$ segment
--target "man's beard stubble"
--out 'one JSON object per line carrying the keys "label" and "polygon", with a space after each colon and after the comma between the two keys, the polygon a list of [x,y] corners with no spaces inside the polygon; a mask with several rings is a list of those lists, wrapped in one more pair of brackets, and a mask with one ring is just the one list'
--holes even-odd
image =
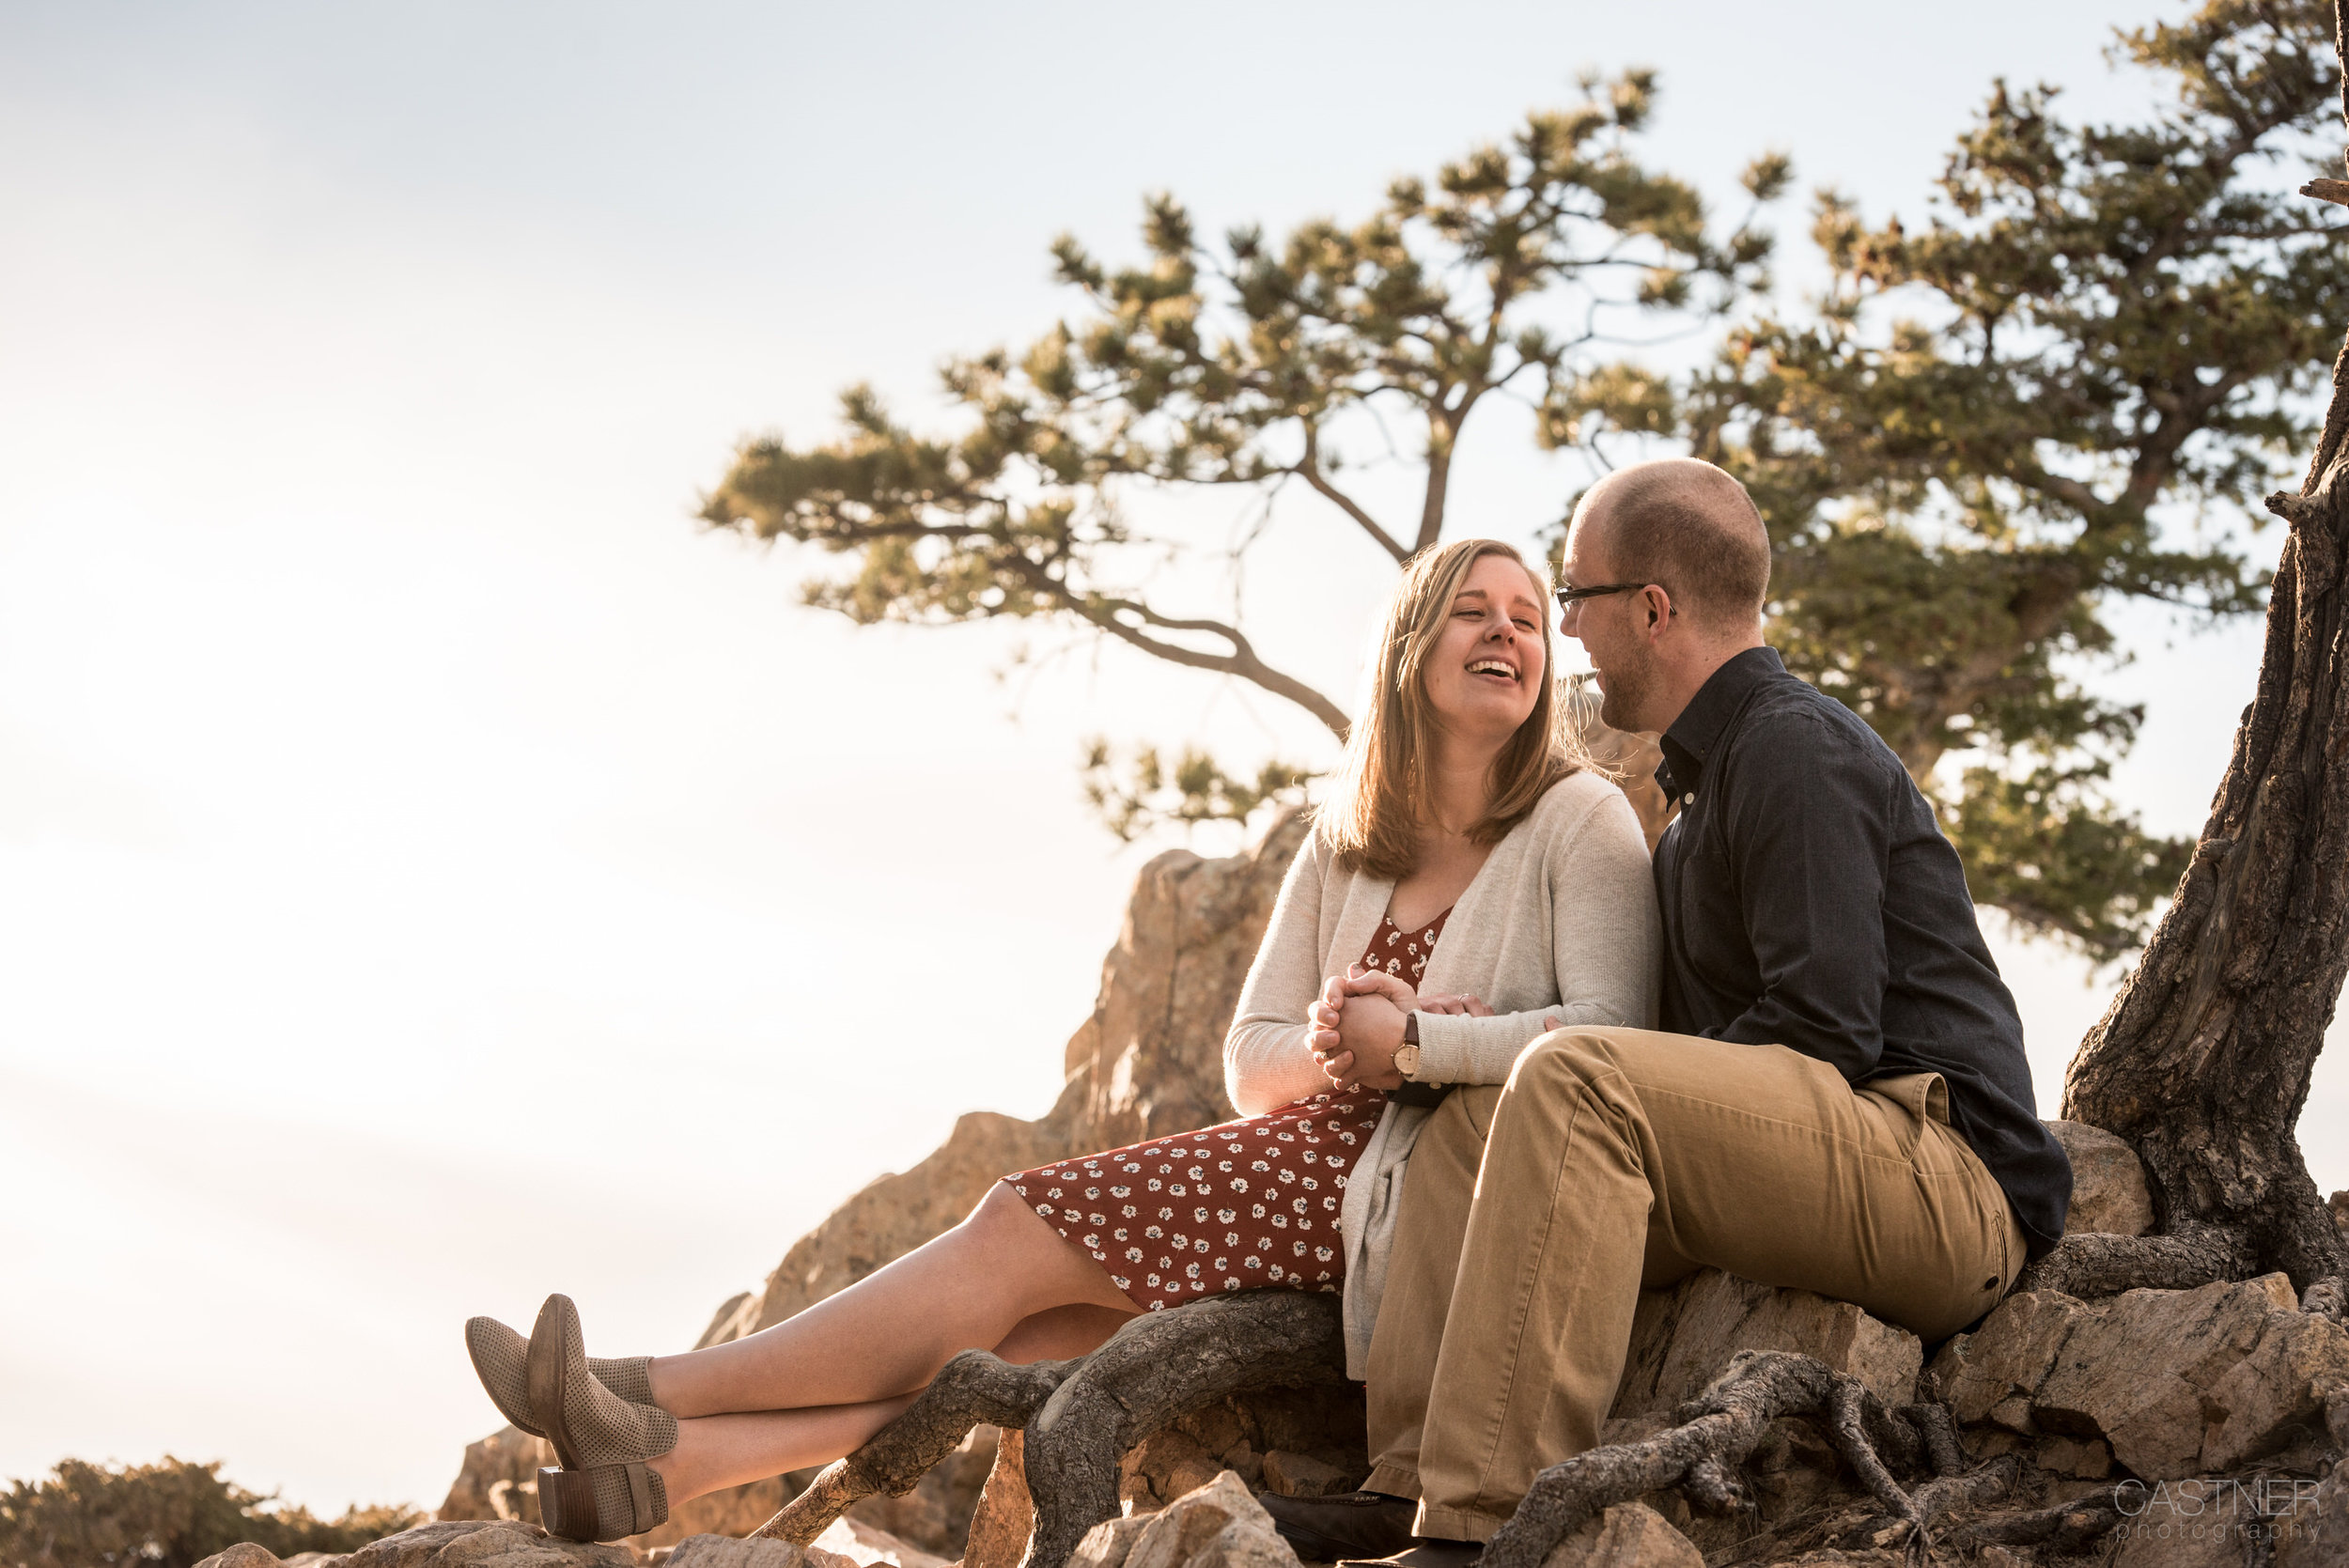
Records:
{"label": "man's beard stubble", "polygon": [[1646,699],[1654,682],[1654,665],[1645,649],[1635,644],[1621,662],[1611,661],[1602,674],[1600,721],[1610,728],[1634,733],[1642,727],[1637,721],[1646,707]]}

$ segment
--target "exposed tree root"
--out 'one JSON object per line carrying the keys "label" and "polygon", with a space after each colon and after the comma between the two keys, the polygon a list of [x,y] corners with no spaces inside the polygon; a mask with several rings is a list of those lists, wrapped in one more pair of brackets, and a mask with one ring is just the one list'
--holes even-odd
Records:
{"label": "exposed tree root", "polygon": [[1023,1427],[1083,1362],[1076,1360],[1013,1365],[975,1349],[953,1358],[910,1407],[854,1452],[824,1468],[808,1487],[764,1524],[754,1534],[806,1545],[861,1498],[879,1492],[901,1497],[911,1491],[925,1473],[956,1449],[972,1427],[986,1421],[1010,1430]]}
{"label": "exposed tree root", "polygon": [[2015,1291],[2050,1290],[2079,1297],[2108,1296],[2136,1288],[2186,1289],[2250,1275],[2256,1265],[2248,1239],[2231,1228],[2190,1222],[2169,1235],[2130,1236],[2093,1233],[2065,1236],[2051,1252],[2024,1268],[2015,1286]]}
{"label": "exposed tree root", "polygon": [[903,1496],[981,1421],[1023,1432],[1024,1466],[1036,1512],[1025,1568],[1062,1568],[1090,1528],[1119,1514],[1119,1462],[1128,1451],[1181,1416],[1228,1395],[1248,1390],[1340,1381],[1344,1373],[1338,1297],[1272,1289],[1210,1298],[1175,1311],[1131,1320],[1092,1355],[1076,1360],[1014,1367],[981,1350],[952,1358],[912,1405],[854,1453],[832,1466],[756,1532],[806,1545],[857,1499],[879,1491]]}
{"label": "exposed tree root", "polygon": [[[1722,1513],[1744,1505],[1744,1489],[1735,1473],[1781,1415],[1820,1417],[1833,1445],[1882,1509],[1909,1525],[1910,1555],[1921,1558],[1934,1518],[1958,1504],[1984,1499],[2011,1485],[2017,1467],[2011,1461],[1960,1477],[1965,1463],[1946,1409],[1912,1405],[1890,1412],[1856,1379],[1809,1357],[1782,1352],[1744,1352],[1735,1357],[1703,1394],[1673,1413],[1678,1425],[1644,1439],[1592,1450],[1542,1471],[1512,1517],[1486,1548],[1484,1568],[1537,1568],[1562,1539],[1606,1508],[1666,1487],[1678,1487],[1701,1507]],[[1892,1468],[1911,1469],[1921,1462],[1944,1477],[1910,1495],[1893,1479]]]}

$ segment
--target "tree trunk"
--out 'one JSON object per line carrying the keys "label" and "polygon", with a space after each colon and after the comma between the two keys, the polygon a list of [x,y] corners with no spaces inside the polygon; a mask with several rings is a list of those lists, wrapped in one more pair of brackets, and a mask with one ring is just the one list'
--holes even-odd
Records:
{"label": "tree trunk", "polygon": [[2282,1268],[2300,1289],[2344,1267],[2344,1247],[2305,1164],[2294,1133],[2349,963],[2349,705],[2340,701],[2349,633],[2342,595],[2349,582],[2349,346],[2336,365],[2331,410],[2301,491],[2267,501],[2290,527],[2272,591],[2261,673],[2208,820],[2171,907],[2106,1016],[2085,1039],[2067,1071],[2063,1115],[2112,1130],[2134,1144],[2148,1169],[2162,1233],[2207,1238],[2206,1225],[2233,1237],[2240,1272]]}

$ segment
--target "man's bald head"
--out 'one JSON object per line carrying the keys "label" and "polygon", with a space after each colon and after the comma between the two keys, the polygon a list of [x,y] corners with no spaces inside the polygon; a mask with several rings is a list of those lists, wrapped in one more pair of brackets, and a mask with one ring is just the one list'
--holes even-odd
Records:
{"label": "man's bald head", "polygon": [[1576,511],[1575,527],[1597,530],[1597,541],[1615,581],[1658,583],[1672,595],[1673,604],[1706,630],[1747,632],[1759,623],[1771,569],[1769,541],[1758,510],[1743,486],[1724,470],[1697,458],[1673,458],[1640,463],[1610,474],[1584,494]]}

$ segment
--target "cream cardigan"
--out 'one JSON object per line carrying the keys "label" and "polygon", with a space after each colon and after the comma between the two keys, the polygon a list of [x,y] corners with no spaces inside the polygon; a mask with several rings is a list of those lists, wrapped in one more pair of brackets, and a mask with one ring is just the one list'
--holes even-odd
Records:
{"label": "cream cardigan", "polygon": [[[1521,1049],[1545,1032],[1545,1024],[1653,1026],[1660,930],[1645,840],[1626,797],[1602,775],[1586,769],[1557,783],[1495,848],[1452,910],[1419,987],[1429,993],[1472,993],[1495,1009],[1493,1017],[1419,1014],[1423,1081],[1492,1084],[1505,1081]],[[1393,882],[1344,870],[1317,833],[1310,835],[1286,876],[1262,945],[1247,977],[1224,1048],[1227,1093],[1243,1115],[1258,1115],[1330,1088],[1307,1046],[1307,1012],[1327,979],[1361,957],[1388,908]],[[1344,1310],[1349,1377],[1362,1378],[1387,1267],[1408,1156],[1428,1110],[1390,1104],[1355,1163],[1339,1215],[1346,1251]]]}

